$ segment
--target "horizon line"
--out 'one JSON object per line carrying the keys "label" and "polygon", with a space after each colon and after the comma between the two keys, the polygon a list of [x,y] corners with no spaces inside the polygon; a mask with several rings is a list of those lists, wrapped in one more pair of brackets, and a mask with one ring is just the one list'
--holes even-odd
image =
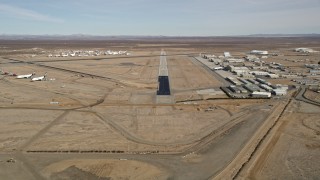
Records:
{"label": "horizon line", "polygon": [[121,37],[125,36],[138,37],[181,37],[225,37],[244,36],[273,36],[271,35],[278,36],[288,36],[292,35],[295,36],[304,35],[302,36],[309,35],[320,35],[320,33],[261,33],[249,34],[245,34],[225,35],[146,35],[128,35],[130,34],[124,35],[126,34],[120,35],[113,35],[93,34],[76,33],[72,34],[17,34],[1,33],[0,36],[88,36],[95,37],[99,36],[106,37]]}

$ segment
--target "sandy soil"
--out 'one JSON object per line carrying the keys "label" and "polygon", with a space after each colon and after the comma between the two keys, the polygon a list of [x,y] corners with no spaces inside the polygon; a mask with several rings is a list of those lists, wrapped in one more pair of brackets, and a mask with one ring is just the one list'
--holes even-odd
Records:
{"label": "sandy soil", "polygon": [[169,57],[168,60],[169,74],[171,85],[172,90],[175,91],[183,90],[184,91],[190,89],[198,88],[199,89],[203,88],[203,89],[207,88],[218,87],[222,84],[217,80],[211,77],[211,75],[202,68],[198,66],[194,66],[196,65],[187,57],[182,57],[179,56],[175,57]]}
{"label": "sandy soil", "polygon": [[[52,121],[62,114],[62,111],[33,110],[31,108],[30,110],[22,109],[19,110],[19,114],[16,109],[0,109],[0,115],[1,113],[0,120],[0,152],[11,152],[16,150],[30,139],[35,134],[46,126]],[[31,116],[33,118],[27,118]]]}
{"label": "sandy soil", "polygon": [[319,102],[320,104],[320,93],[319,93],[309,90],[308,89],[304,95],[307,99],[314,100],[312,101]]}
{"label": "sandy soil", "polygon": [[[15,77],[0,75],[0,176],[6,179],[166,179],[212,179],[231,163],[251,140],[258,130],[266,122],[273,121],[283,109],[277,109],[278,105],[284,102],[285,98],[266,100],[238,100],[228,99],[225,95],[198,93],[210,89],[219,90],[220,83],[209,71],[193,61],[188,55],[192,54],[198,56],[201,51],[221,56],[225,50],[238,57],[243,57],[252,49],[266,50],[285,55],[267,59],[290,66],[292,71],[306,71],[302,64],[315,62],[320,55],[301,56],[291,50],[297,47],[310,47],[320,51],[319,39],[309,38],[221,38],[146,39],[133,41],[66,41],[1,41],[0,57],[0,68],[5,71],[20,74],[28,74],[34,72],[39,76],[47,72],[49,81],[32,82],[28,79],[15,79]],[[275,136],[268,135],[272,145],[262,146],[261,155],[248,162],[237,178],[275,179],[316,179],[320,173],[318,169],[319,131],[319,107],[292,100],[292,102],[285,110],[274,129]],[[158,104],[156,96],[160,49],[166,50],[173,101],[168,104]],[[41,51],[56,52],[66,49],[73,50],[81,49],[90,50],[129,50],[133,56],[121,56],[49,58]],[[279,84],[294,83],[288,79],[269,80]],[[306,96],[317,101],[318,95],[307,91]],[[15,162],[7,162],[12,157]]]}
{"label": "sandy soil", "polygon": [[297,101],[293,101],[280,121],[281,123],[277,129],[272,133],[273,135],[265,148],[260,155],[254,158],[254,163],[244,169],[241,173],[239,177],[253,179],[273,179],[277,178],[282,179],[317,179],[319,176],[319,157],[320,137],[319,139],[320,131],[320,122],[319,118],[320,108],[316,106]]}
{"label": "sandy soil", "polygon": [[[204,111],[210,107],[215,107],[210,105],[205,105],[201,106],[173,106],[143,107],[124,107],[119,111],[118,107],[97,107],[93,108],[105,116],[111,119],[125,129],[143,139],[157,143],[169,143],[173,144],[181,142],[188,142],[199,137],[199,132],[206,133],[216,129],[228,121],[230,115],[224,110],[218,108],[212,111]],[[213,116],[217,116],[214,119]]]}
{"label": "sandy soil", "polygon": [[[66,160],[51,164],[43,169],[43,173],[47,178],[54,179],[91,179],[131,179],[167,179],[168,175],[162,170],[152,165],[146,163],[135,161],[123,159],[118,160],[108,159],[98,159],[100,160],[92,159],[78,159],[76,160]],[[85,174],[89,177],[84,178]]]}

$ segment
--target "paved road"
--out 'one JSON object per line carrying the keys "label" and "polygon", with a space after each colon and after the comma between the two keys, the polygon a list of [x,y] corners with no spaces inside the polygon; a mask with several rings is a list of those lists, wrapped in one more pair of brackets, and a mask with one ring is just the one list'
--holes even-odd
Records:
{"label": "paved road", "polygon": [[295,97],[295,99],[311,104],[315,105],[320,106],[320,103],[312,100],[311,99],[307,99],[304,95],[307,89],[305,86],[301,86],[299,91]]}

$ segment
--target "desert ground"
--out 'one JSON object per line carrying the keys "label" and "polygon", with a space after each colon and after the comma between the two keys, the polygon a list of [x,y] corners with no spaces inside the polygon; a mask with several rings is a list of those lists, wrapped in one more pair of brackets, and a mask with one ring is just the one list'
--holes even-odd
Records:
{"label": "desert ground", "polygon": [[[0,75],[0,174],[3,179],[144,179],[317,179],[320,175],[319,149],[320,145],[320,94],[309,90],[293,89],[286,96],[269,99],[231,99],[219,89],[224,84],[194,58],[205,52],[220,55],[227,50],[237,57],[244,57],[251,49],[265,49],[285,56],[270,57],[266,61],[282,63],[293,71],[304,71],[304,63],[317,63],[320,59],[320,54],[311,55],[307,59],[292,52],[295,47],[309,47],[320,51],[320,38],[244,38],[228,37],[206,38],[178,38],[96,41],[12,40],[0,41],[0,70],[20,75],[35,72],[37,77],[47,73],[47,80],[33,82],[29,79],[21,79],[8,75]],[[170,103],[159,103],[157,93],[160,52],[165,50],[171,90]],[[132,55],[73,57],[47,57],[47,53],[62,50],[128,50]],[[295,84],[287,79],[274,79],[272,83],[280,83]]]}

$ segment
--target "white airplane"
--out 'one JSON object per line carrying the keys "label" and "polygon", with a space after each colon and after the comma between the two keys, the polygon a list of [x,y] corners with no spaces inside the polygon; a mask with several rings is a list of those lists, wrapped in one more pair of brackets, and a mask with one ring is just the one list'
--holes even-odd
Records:
{"label": "white airplane", "polygon": [[34,77],[35,73],[31,73],[33,74],[21,75],[19,75],[15,78],[20,79],[25,79],[32,78],[33,75]]}
{"label": "white airplane", "polygon": [[30,79],[33,81],[42,81],[46,80],[46,76],[47,74],[46,72],[44,76],[37,77]]}

